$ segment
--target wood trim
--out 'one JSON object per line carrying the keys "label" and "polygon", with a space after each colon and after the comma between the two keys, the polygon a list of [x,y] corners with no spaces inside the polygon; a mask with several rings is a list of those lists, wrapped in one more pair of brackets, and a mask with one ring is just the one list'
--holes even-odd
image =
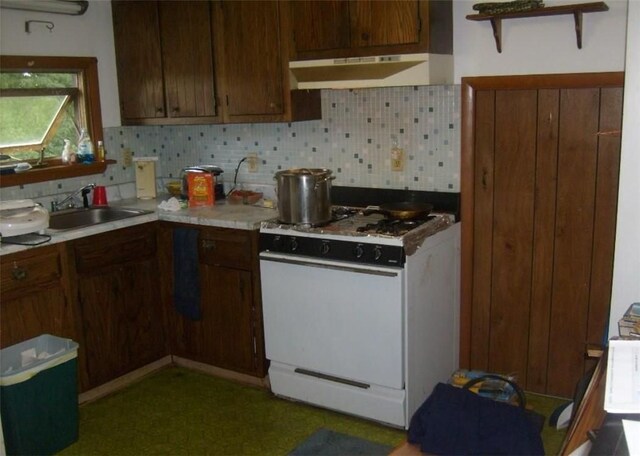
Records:
{"label": "wood trim", "polygon": [[470,96],[473,97],[476,91],[493,89],[497,90],[520,89],[575,88],[614,87],[620,87],[624,85],[624,72],[603,72],[601,73],[582,73],[517,75],[509,76],[494,76],[466,77],[462,78],[462,86],[468,85],[471,92]]}
{"label": "wood trim", "polygon": [[471,279],[473,268],[473,236],[474,214],[473,192],[474,186],[474,156],[473,152],[475,141],[474,115],[475,109],[475,89],[467,79],[463,78],[461,90],[461,221],[462,230],[461,241],[461,302],[460,325],[460,366],[469,366],[471,350],[471,323],[472,283]]}
{"label": "wood trim", "polygon": [[174,364],[178,366],[198,371],[217,377],[267,389],[270,389],[269,377],[260,378],[225,369],[173,355],[172,358]]}
{"label": "wood trim", "polygon": [[461,303],[460,326],[460,367],[469,367],[471,359],[471,315],[473,292],[473,250],[474,202],[473,197],[474,185],[474,172],[475,124],[474,120],[476,93],[481,90],[489,90],[566,88],[623,87],[625,72],[604,72],[602,73],[580,73],[500,76],[464,77],[461,82],[461,212],[462,224],[461,247]]}
{"label": "wood trim", "polygon": [[84,392],[79,395],[78,402],[82,404],[94,401],[120,390],[136,382],[146,376],[168,366],[172,365],[172,357],[168,355],[162,358],[101,385]]}
{"label": "wood trim", "polygon": [[[0,55],[0,66],[3,70],[12,69],[27,69],[31,68],[46,71],[82,71],[84,79],[80,85],[86,104],[87,125],[89,126],[89,133],[95,145],[99,141],[103,141],[103,132],[101,112],[97,61],[96,57],[63,57],[41,56],[14,56]],[[33,169],[23,173],[4,175],[0,180],[0,188],[11,186],[21,185],[80,176],[103,173],[106,169],[107,164],[116,162],[112,161],[99,162],[89,165],[82,165],[68,166],[52,160],[49,166]]]}
{"label": "wood trim", "polygon": [[83,164],[67,165],[57,162],[42,168],[35,168],[22,173],[8,174],[0,177],[0,188],[43,182],[53,180],[70,178],[105,173],[108,164],[116,164],[116,160],[106,160],[103,162],[97,162],[90,164]]}

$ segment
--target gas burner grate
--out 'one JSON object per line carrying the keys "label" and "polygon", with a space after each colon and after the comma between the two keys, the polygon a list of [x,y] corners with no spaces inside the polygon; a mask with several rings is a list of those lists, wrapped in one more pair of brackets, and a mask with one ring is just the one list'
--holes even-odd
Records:
{"label": "gas burner grate", "polygon": [[362,233],[372,233],[399,236],[405,234],[415,228],[435,218],[435,216],[430,216],[421,219],[403,220],[382,219],[374,223],[368,223],[365,225],[357,228],[356,231]]}
{"label": "gas burner grate", "polygon": [[331,222],[342,220],[353,216],[359,213],[360,209],[355,208],[346,206],[334,206],[331,208],[332,218]]}

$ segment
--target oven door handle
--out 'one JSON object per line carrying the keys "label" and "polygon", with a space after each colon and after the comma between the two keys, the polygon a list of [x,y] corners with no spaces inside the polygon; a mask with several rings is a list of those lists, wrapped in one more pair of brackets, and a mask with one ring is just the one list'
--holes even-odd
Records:
{"label": "oven door handle", "polygon": [[396,277],[400,274],[394,271],[390,271],[359,268],[355,267],[330,264],[294,259],[275,257],[268,257],[260,255],[260,261],[268,261],[293,265],[312,267],[358,273],[386,277]]}

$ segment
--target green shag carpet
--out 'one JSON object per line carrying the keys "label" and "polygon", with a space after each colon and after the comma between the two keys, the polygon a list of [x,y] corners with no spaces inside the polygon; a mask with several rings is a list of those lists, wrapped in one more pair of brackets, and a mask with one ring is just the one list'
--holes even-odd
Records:
{"label": "green shag carpet", "polygon": [[402,443],[405,437],[405,432],[360,419],[276,398],[270,392],[182,368],[172,367],[160,371],[112,395],[80,407],[80,440],[59,454],[66,455],[286,455],[321,427],[394,447]]}
{"label": "green shag carpet", "polygon": [[[387,427],[365,420],[277,398],[267,391],[178,367],[171,367],[159,371],[124,389],[109,396],[80,407],[80,440],[62,451],[62,455],[287,455],[316,431],[324,428],[393,447],[402,443],[406,435],[404,431]],[[537,411],[547,416],[564,400],[535,395],[527,395],[529,403]],[[547,455],[557,454],[565,434],[545,426],[543,438]]]}

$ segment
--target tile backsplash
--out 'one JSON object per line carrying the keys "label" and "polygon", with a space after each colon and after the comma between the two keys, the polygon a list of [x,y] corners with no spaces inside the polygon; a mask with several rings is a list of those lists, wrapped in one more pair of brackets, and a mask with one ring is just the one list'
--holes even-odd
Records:
{"label": "tile backsplash", "polygon": [[[103,176],[92,176],[1,189],[2,199],[39,198],[65,193],[91,182],[130,189],[135,179],[134,167],[122,167],[122,151],[128,147],[136,157],[158,156],[156,173],[160,185],[165,180],[178,178],[182,167],[195,164],[216,164],[224,169],[224,180],[227,187],[232,184],[239,161],[250,153],[258,154],[258,172],[249,173],[246,161],[239,166],[237,182],[249,186],[274,184],[273,176],[278,170],[300,167],[332,169],[336,178],[333,185],[455,192],[460,190],[460,85],[448,85],[352,90],[322,90],[322,120],[292,123],[123,127],[105,128],[104,135],[107,157],[118,160],[118,164],[110,166]],[[391,149],[397,146],[405,151],[404,171],[391,171]]]}

